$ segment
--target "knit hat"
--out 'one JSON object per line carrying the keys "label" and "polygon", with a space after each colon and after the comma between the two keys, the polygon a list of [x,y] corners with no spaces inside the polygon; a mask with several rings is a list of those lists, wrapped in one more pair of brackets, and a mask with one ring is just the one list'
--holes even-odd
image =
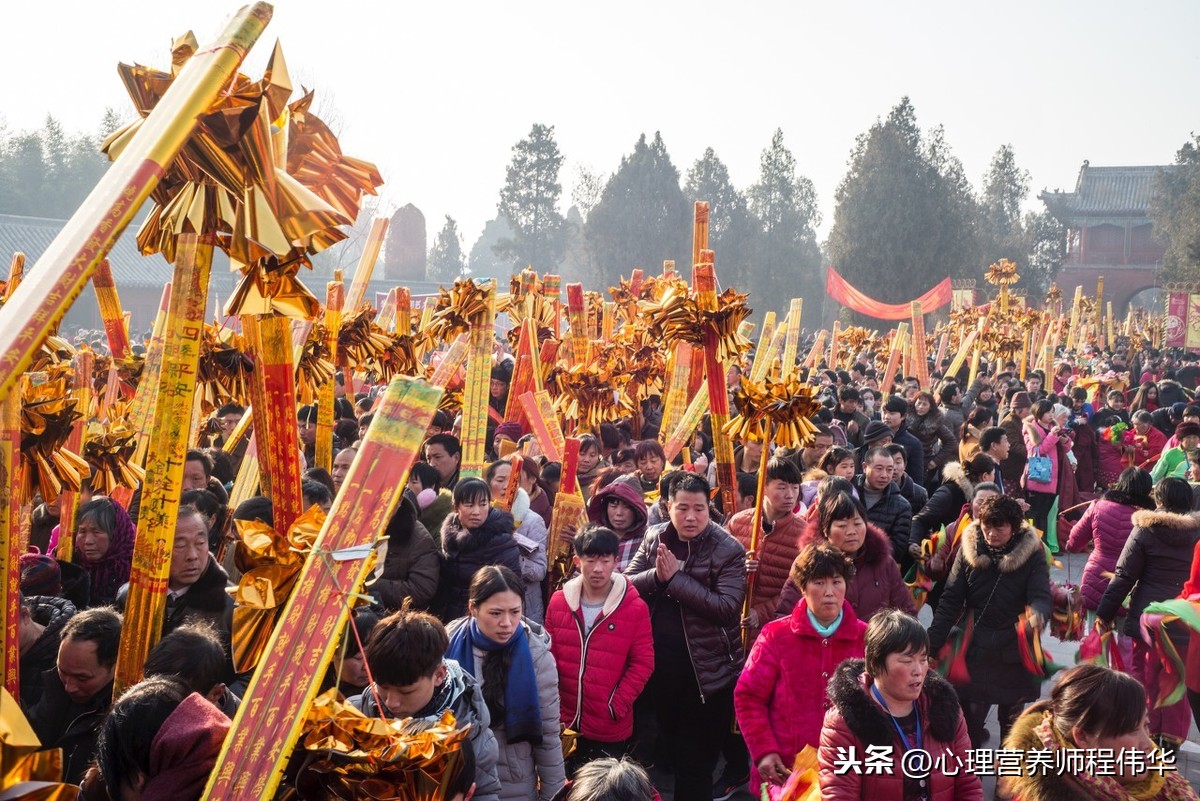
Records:
{"label": "knit hat", "polygon": [[502,381],[506,383],[510,382],[512,378],[513,370],[512,366],[506,359],[493,365],[490,371],[490,376],[491,380]]}
{"label": "knit hat", "polygon": [[20,591],[27,596],[57,596],[62,592],[61,577],[61,570],[56,560],[50,556],[35,552],[21,554],[19,558],[20,576]]}
{"label": "knit hat", "polygon": [[1200,424],[1188,422],[1183,422],[1177,425],[1174,434],[1176,439],[1181,441],[1186,437],[1193,436],[1200,437]]}
{"label": "knit hat", "polygon": [[1025,391],[1021,391],[1014,394],[1009,407],[1013,409],[1024,408],[1032,407],[1032,399],[1029,393]]}
{"label": "knit hat", "polygon": [[150,774],[145,783],[142,797],[147,801],[169,801],[183,797],[199,798],[215,763],[231,723],[225,715],[199,694],[193,692],[166,719],[152,741],[149,758]]}
{"label": "knit hat", "polygon": [[1172,417],[1179,419],[1183,418],[1183,413],[1187,406],[1185,402],[1180,401],[1172,404],[1170,408]]}
{"label": "knit hat", "polygon": [[884,405],[884,410],[890,412],[897,412],[903,414],[907,414],[909,406],[907,401],[899,396],[893,395],[889,397]]}
{"label": "knit hat", "polygon": [[866,427],[863,438],[864,444],[870,445],[880,440],[893,437],[894,433],[888,425],[880,421],[871,421]]}
{"label": "knit hat", "polygon": [[521,438],[521,425],[516,422],[502,422],[495,427],[495,436],[500,437],[502,436],[514,442]]}

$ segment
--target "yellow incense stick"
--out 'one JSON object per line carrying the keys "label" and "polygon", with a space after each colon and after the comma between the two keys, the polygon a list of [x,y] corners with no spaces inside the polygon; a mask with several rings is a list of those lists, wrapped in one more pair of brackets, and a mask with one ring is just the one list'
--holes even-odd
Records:
{"label": "yellow incense stick", "polygon": [[462,447],[460,477],[481,476],[486,456],[492,346],[494,338],[495,302],[496,290],[494,281],[490,281],[484,285],[486,293],[486,308],[471,320],[467,361],[467,374],[463,397]]}
{"label": "yellow incense stick", "polygon": [[[795,368],[801,332],[801,322],[803,307],[803,298],[796,298],[791,300],[786,323],[786,334],[780,370],[782,376],[790,375]],[[820,348],[816,351],[820,354]]]}
{"label": "yellow incense stick", "polygon": [[21,505],[18,500],[20,481],[20,421],[22,392],[19,381],[16,390],[0,402],[0,560],[0,596],[3,600],[3,618],[0,622],[0,651],[2,655],[3,686],[16,697],[20,697],[19,665],[20,651],[18,634],[20,621],[19,594],[20,576],[19,557],[22,550],[20,531]]}
{"label": "yellow incense stick", "polygon": [[[73,425],[65,446],[68,451],[77,454],[83,454],[84,434],[90,415],[93,382],[92,371],[95,355],[90,349],[85,347],[80,350],[74,360],[74,371],[73,394],[76,399],[76,408],[82,415]],[[74,554],[74,527],[76,512],[79,506],[80,493],[65,488],[60,495],[60,532],[56,558],[66,562],[72,561]]]}
{"label": "yellow incense stick", "polygon": [[149,651],[161,636],[166,601],[167,583],[176,524],[193,399],[213,246],[199,241],[195,234],[184,234],[179,237],[167,329],[163,371],[159,383],[137,531],[114,687],[114,698],[141,678],[142,666]]}

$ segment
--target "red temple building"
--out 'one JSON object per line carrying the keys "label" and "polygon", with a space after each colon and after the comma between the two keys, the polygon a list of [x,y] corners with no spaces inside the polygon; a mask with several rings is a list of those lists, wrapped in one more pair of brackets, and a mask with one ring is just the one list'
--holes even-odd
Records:
{"label": "red temple building", "polygon": [[1112,301],[1115,314],[1123,314],[1130,301],[1142,291],[1159,288],[1163,246],[1154,240],[1149,212],[1157,172],[1171,167],[1150,166],[1094,167],[1083,161],[1074,192],[1042,192],[1039,196],[1050,212],[1066,229],[1066,256],[1056,281],[1068,303],[1077,286],[1083,286],[1085,295],[1094,296],[1099,275],[1104,277],[1104,301]]}

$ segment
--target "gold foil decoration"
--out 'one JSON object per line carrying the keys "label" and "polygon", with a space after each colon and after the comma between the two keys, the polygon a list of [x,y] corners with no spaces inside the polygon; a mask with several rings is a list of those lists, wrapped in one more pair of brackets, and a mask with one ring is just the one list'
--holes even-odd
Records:
{"label": "gold foil decoration", "polygon": [[426,335],[434,342],[449,343],[462,333],[468,332],[473,321],[488,313],[489,298],[490,290],[470,279],[461,279],[455,281],[450,290],[441,287],[436,308]]}
{"label": "gold foil decoration", "polygon": [[809,445],[818,428],[811,421],[822,407],[816,396],[816,388],[800,381],[792,373],[777,381],[769,379],[761,383],[751,381],[744,375],[734,395],[734,402],[740,413],[727,423],[723,430],[733,440],[745,440],[762,441],[768,423],[772,432],[772,441],[780,447],[799,448]]}
{"label": "gold foil decoration", "polygon": [[128,403],[117,403],[110,407],[107,424],[96,421],[89,422],[85,433],[83,455],[92,472],[92,488],[94,492],[110,496],[120,486],[134,491],[145,477],[145,470],[131,461],[136,445],[136,433],[130,423]]}
{"label": "gold foil decoration", "polygon": [[83,416],[76,408],[78,402],[71,396],[65,372],[45,382],[31,381],[26,384],[21,413],[21,454],[24,465],[22,495],[23,502],[30,501],[38,492],[46,502],[53,502],[65,488],[78,492],[83,478],[88,475],[90,468],[84,459],[64,447],[74,422]]}
{"label": "gold foil decoration", "polygon": [[6,801],[18,801],[22,799],[35,799],[39,801],[67,801],[78,798],[79,788],[62,783],[63,759],[62,749],[41,750],[41,743],[22,712],[18,703],[6,689],[0,688],[0,793]]}
{"label": "gold foil decoration", "polygon": [[208,324],[204,328],[200,344],[197,380],[197,391],[202,413],[207,415],[229,402],[245,406],[249,396],[248,383],[254,368],[253,359],[246,354],[247,344],[240,334],[223,326]]}

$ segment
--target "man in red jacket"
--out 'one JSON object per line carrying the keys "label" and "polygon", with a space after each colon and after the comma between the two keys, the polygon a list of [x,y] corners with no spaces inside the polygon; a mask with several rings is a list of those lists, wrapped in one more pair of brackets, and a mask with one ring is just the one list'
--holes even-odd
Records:
{"label": "man in red jacket", "polygon": [[577,746],[568,766],[568,773],[597,757],[621,757],[627,750],[634,726],[633,706],[654,670],[654,648],[648,607],[625,577],[615,572],[619,543],[616,533],[606,527],[587,526],[574,537],[575,561],[579,573],[552,596],[544,619],[559,674],[560,714],[562,723],[578,733]]}

